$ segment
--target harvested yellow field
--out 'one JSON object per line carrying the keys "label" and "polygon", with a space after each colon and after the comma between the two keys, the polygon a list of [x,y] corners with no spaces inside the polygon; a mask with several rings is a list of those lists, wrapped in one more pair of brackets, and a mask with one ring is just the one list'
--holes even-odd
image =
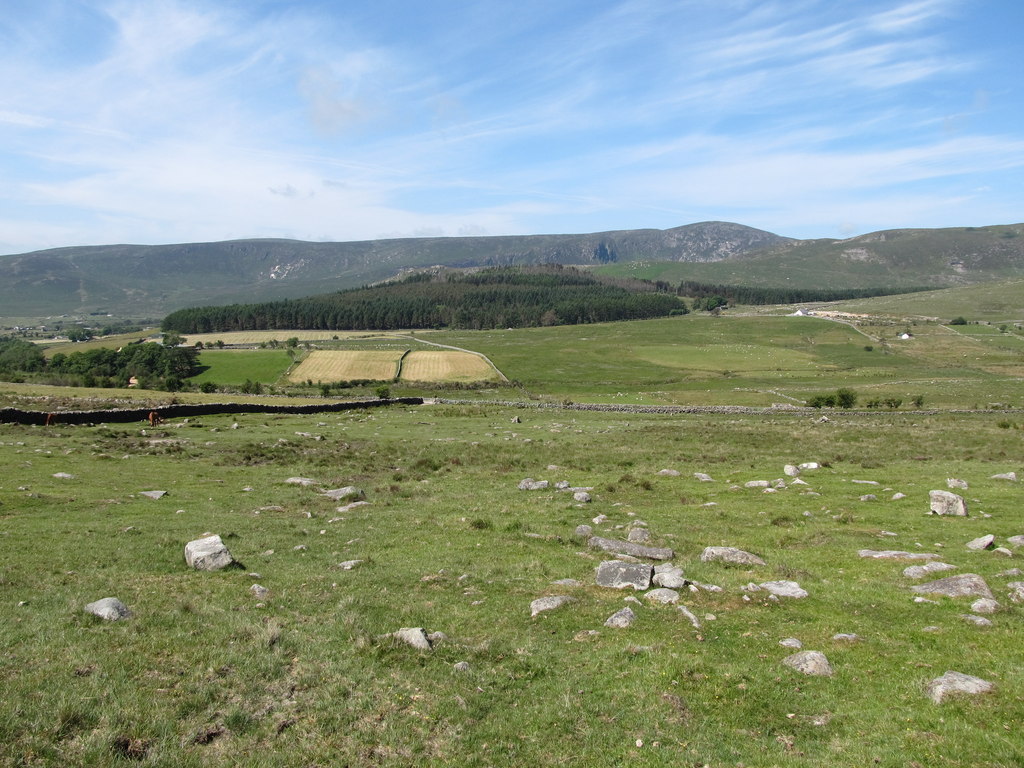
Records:
{"label": "harvested yellow field", "polygon": [[401,379],[411,381],[429,381],[433,382],[454,381],[466,382],[491,380],[499,378],[494,369],[483,359],[477,355],[464,352],[441,350],[436,351],[413,351],[403,360]]}
{"label": "harvested yellow field", "polygon": [[289,380],[295,382],[313,381],[326,383],[364,379],[371,380],[392,380],[397,372],[398,362],[402,355],[402,350],[384,351],[361,351],[351,350],[329,351],[312,351],[289,375]]}

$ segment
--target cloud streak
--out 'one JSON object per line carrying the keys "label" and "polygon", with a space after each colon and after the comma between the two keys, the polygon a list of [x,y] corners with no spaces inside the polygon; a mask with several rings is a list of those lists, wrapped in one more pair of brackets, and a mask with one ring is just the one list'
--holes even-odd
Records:
{"label": "cloud streak", "polygon": [[[1024,200],[1008,181],[1024,164],[1024,144],[1014,100],[1003,96],[1016,78],[1000,64],[998,38],[978,51],[966,7],[956,0],[870,1],[849,7],[821,1],[660,3],[650,0],[550,3],[530,0],[514,10],[481,5],[462,9],[391,0],[354,11],[313,2],[235,4],[222,0],[158,0],[143,4],[117,0],[40,0],[13,21],[0,18],[0,38],[11,45],[0,65],[0,253],[79,243],[182,241],[257,236],[358,239],[415,231],[513,233],[673,226],[704,218],[729,218],[798,236],[834,235],[854,221],[870,230],[905,214],[904,226],[932,226],[959,212],[962,223],[989,223],[994,212],[1019,210]],[[75,42],[54,56],[51,38]],[[995,94],[976,109],[977,93]]]}

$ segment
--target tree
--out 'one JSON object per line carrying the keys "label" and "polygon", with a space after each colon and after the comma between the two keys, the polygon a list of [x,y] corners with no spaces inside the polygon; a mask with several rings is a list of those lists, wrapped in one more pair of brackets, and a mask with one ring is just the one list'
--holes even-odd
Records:
{"label": "tree", "polygon": [[857,400],[857,395],[852,389],[846,388],[839,388],[836,393],[836,403],[840,408],[849,409],[855,405]]}
{"label": "tree", "polygon": [[386,400],[390,399],[391,395],[390,388],[386,385],[380,385],[375,389],[375,393],[378,398],[382,400]]}
{"label": "tree", "polygon": [[952,319],[949,324],[952,325],[968,325],[967,320],[963,316],[959,316]]}

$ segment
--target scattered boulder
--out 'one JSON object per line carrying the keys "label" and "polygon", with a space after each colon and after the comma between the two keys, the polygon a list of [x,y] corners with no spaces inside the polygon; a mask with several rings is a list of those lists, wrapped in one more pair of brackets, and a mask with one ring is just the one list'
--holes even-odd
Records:
{"label": "scattered boulder", "polygon": [[649,547],[634,543],[593,536],[589,540],[589,546],[615,554],[622,554],[655,560],[671,560],[674,556],[673,549]]}
{"label": "scattered boulder", "polygon": [[69,473],[63,472],[58,472],[51,475],[55,478],[60,479],[66,479],[68,480],[75,479],[75,475]]}
{"label": "scattered boulder", "polygon": [[1005,480],[1013,482],[1017,482],[1017,476],[1015,472],[1010,472],[1006,473],[1000,473],[990,476],[990,479],[994,479]]}
{"label": "scattered boulder", "polygon": [[820,464],[816,462],[805,462],[798,465],[799,469],[804,470],[814,470],[820,468]]}
{"label": "scattered boulder", "polygon": [[351,511],[357,508],[370,505],[370,502],[363,500],[358,500],[345,505],[340,506],[336,508],[336,512],[343,514]]}
{"label": "scattered boulder", "polygon": [[1024,535],[1015,535],[1007,538],[1007,542],[1014,547],[1019,547],[1024,546]]}
{"label": "scattered boulder", "polygon": [[971,610],[977,614],[984,614],[989,615],[994,613],[999,609],[1000,605],[996,600],[989,598],[980,598],[971,604]]}
{"label": "scattered boulder", "polygon": [[939,515],[960,516],[968,516],[968,511],[966,501],[960,496],[951,492],[942,490],[933,490],[929,492],[931,514]]}
{"label": "scattered boulder", "polygon": [[584,524],[580,524],[574,531],[574,535],[578,537],[586,539],[591,537],[593,534],[593,530],[591,526]]}
{"label": "scattered boulder", "polygon": [[214,571],[225,568],[233,564],[234,560],[229,551],[222,541],[220,535],[214,535],[195,540],[186,544],[184,552],[185,560],[188,566],[197,570]]}
{"label": "scattered boulder", "polygon": [[679,605],[677,609],[691,624],[696,629],[701,629],[701,624],[699,620],[691,610],[685,606]]}
{"label": "scattered boulder", "polygon": [[531,618],[543,612],[557,609],[570,603],[575,602],[575,597],[561,595],[559,596],[550,596],[537,599],[531,602],[530,606],[531,612]]}
{"label": "scattered boulder", "polygon": [[974,539],[966,544],[966,549],[974,551],[979,551],[994,548],[995,536],[991,534]]}
{"label": "scattered boulder", "polygon": [[419,650],[432,650],[432,645],[430,639],[424,629],[420,627],[402,628],[384,637],[391,637],[410,646]]}
{"label": "scattered boulder", "polygon": [[604,625],[613,628],[628,628],[634,623],[636,616],[632,609],[627,606],[623,608],[615,613],[605,621]]}
{"label": "scattered boulder", "polygon": [[521,490],[533,491],[545,489],[549,487],[549,482],[545,480],[537,481],[531,478],[525,478],[518,484],[518,488]]}
{"label": "scattered boulder", "polygon": [[116,621],[130,618],[132,615],[131,611],[118,599],[113,597],[108,597],[88,604],[83,607],[86,612],[108,621]]}
{"label": "scattered boulder", "polygon": [[561,579],[551,582],[553,586],[560,586],[577,588],[582,586],[581,582],[575,579],[571,578],[564,578],[566,579]]}
{"label": "scattered boulder", "polygon": [[806,675],[825,676],[833,676],[833,670],[826,656],[818,651],[801,651],[783,659],[782,663],[787,666]]}
{"label": "scattered boulder", "polygon": [[665,468],[656,473],[660,476],[677,477],[681,474],[678,470]]}
{"label": "scattered boulder", "polygon": [[927,693],[934,703],[940,704],[949,696],[958,694],[971,695],[977,695],[991,691],[994,687],[992,683],[977,677],[954,671],[947,671],[944,675],[929,682],[926,687]]}
{"label": "scattered boulder", "polygon": [[899,492],[895,492],[891,498],[891,500],[900,500],[907,497],[905,493]]}
{"label": "scattered boulder", "polygon": [[928,560],[938,558],[938,555],[933,553],[912,553],[904,551],[892,550],[883,550],[879,551],[873,550],[863,549],[858,551],[859,557],[864,558],[894,560]]}
{"label": "scattered boulder", "polygon": [[308,487],[316,485],[316,481],[310,478],[300,477],[290,477],[285,480],[285,484],[298,485],[304,487]]}
{"label": "scattered boulder", "polygon": [[803,644],[799,639],[795,638],[786,638],[778,642],[780,646],[784,647],[798,650],[802,648]]}
{"label": "scattered boulder", "polygon": [[953,478],[947,478],[947,487],[951,489],[968,489],[968,483],[964,480]]}
{"label": "scattered boulder", "polygon": [[762,582],[758,586],[776,597],[786,597],[798,599],[807,597],[809,593],[805,590],[801,588],[797,582],[785,580]]}
{"label": "scattered boulder", "polygon": [[1006,585],[1010,590],[1009,597],[1012,602],[1017,603],[1024,603],[1024,581],[1019,581],[1017,582],[1010,582]]}
{"label": "scattered boulder", "polygon": [[266,598],[270,594],[270,590],[258,584],[252,584],[249,589],[252,595],[258,599],[262,599]]}
{"label": "scattered boulder", "polygon": [[797,477],[800,475],[801,471],[799,467],[794,465],[787,464],[783,467],[783,471],[786,476],[793,477]]}
{"label": "scattered boulder", "polygon": [[573,495],[574,502],[583,503],[590,503],[592,499],[591,495],[585,491],[576,491]]}
{"label": "scattered boulder", "polygon": [[856,484],[876,486],[880,485],[879,481],[856,479],[854,479],[849,482]]}
{"label": "scattered boulder", "polygon": [[1013,552],[1009,549],[1005,547],[997,547],[991,550],[992,554],[997,554],[1008,557],[1013,557]]}
{"label": "scattered boulder", "polygon": [[703,482],[714,482],[713,478],[709,475],[705,473],[699,472],[695,472],[694,476],[698,481]]}
{"label": "scattered boulder", "polygon": [[877,496],[874,494],[866,494],[859,497],[860,502],[870,502],[877,501]]}
{"label": "scattered boulder", "polygon": [[957,569],[956,566],[938,561],[933,561],[922,565],[910,566],[903,570],[903,575],[909,578],[922,578],[933,573]]}
{"label": "scattered boulder", "polygon": [[353,560],[344,561],[338,564],[338,567],[343,570],[352,570],[364,562],[364,560],[360,559],[355,559]]}
{"label": "scattered boulder", "polygon": [[756,566],[762,566],[766,565],[765,561],[761,558],[748,552],[733,547],[715,546],[709,546],[704,549],[700,557],[701,562],[707,562],[720,561],[732,564]]}
{"label": "scattered boulder", "polygon": [[832,640],[842,642],[856,642],[860,640],[860,638],[857,634],[853,633],[838,633],[832,636]]}
{"label": "scattered boulder", "polygon": [[976,574],[962,574],[956,576],[952,576],[912,587],[912,591],[921,594],[938,594],[954,598],[963,597],[976,597],[993,598],[993,594],[984,579]]}
{"label": "scattered boulder", "polygon": [[630,563],[616,560],[602,562],[596,569],[596,582],[598,586],[620,589],[631,587],[635,590],[645,590],[650,586],[653,570],[652,566],[642,563]]}
{"label": "scattered boulder", "polygon": [[630,530],[627,536],[627,540],[632,543],[645,544],[651,539],[650,532],[646,529],[641,527],[637,527]]}
{"label": "scattered boulder", "polygon": [[153,499],[159,499],[166,495],[168,491],[160,490],[151,490],[149,491],[142,491],[139,495],[147,497]]}
{"label": "scattered boulder", "polygon": [[768,488],[770,485],[769,481],[765,480],[753,480],[745,482],[743,487],[750,488]]}
{"label": "scattered boulder", "polygon": [[470,669],[470,664],[465,661],[460,661],[453,664],[453,670],[457,672],[468,672]]}
{"label": "scattered boulder", "polygon": [[647,601],[663,604],[673,604],[678,602],[679,598],[679,593],[674,590],[666,588],[657,588],[645,593],[643,596]]}
{"label": "scattered boulder", "polygon": [[[655,567],[655,572],[652,581],[655,585],[672,589],[681,589],[687,586],[688,583],[684,576],[683,569],[669,564],[664,564]],[[663,569],[663,565],[669,566]]]}
{"label": "scattered boulder", "polygon": [[324,491],[322,494],[336,501],[356,501],[365,499],[365,494],[363,490],[354,486],[347,486],[345,487]]}

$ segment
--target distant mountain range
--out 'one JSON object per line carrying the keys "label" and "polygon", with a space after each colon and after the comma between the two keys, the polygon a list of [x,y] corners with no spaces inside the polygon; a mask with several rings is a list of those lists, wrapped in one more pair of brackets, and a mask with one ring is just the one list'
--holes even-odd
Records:
{"label": "distant mountain range", "polygon": [[670,279],[688,278],[739,284],[760,283],[811,288],[962,285],[1024,275],[1024,224],[970,228],[888,230],[844,240],[798,240],[729,222],[703,222],[665,230],[624,230],[589,234],[395,239],[352,242],[313,242],[267,239],[151,246],[123,245],[68,247],[0,257],[0,316],[33,317],[67,314],[110,313],[118,317],[159,317],[180,307],[293,298],[370,284],[407,272],[436,265],[457,268],[557,263],[601,267],[602,271],[626,272]]}

